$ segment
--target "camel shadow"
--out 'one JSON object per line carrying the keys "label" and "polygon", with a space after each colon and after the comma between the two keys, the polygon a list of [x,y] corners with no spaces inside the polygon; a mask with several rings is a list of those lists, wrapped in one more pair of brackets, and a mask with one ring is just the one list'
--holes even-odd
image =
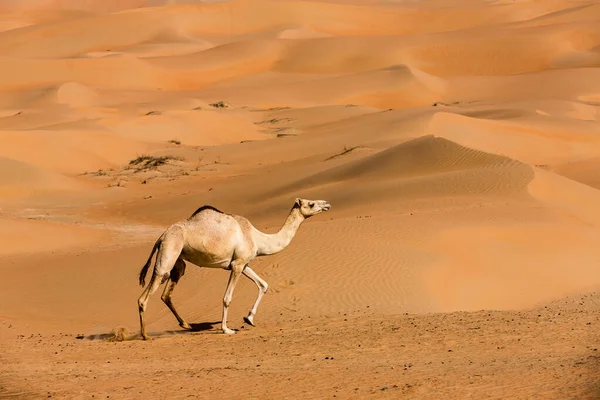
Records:
{"label": "camel shadow", "polygon": [[[141,339],[140,333],[130,333],[124,328],[117,328],[108,333],[96,334],[86,335],[88,336],[80,335],[76,336],[77,339],[99,340],[112,342],[115,341],[119,342],[122,341],[136,340]],[[215,332],[219,331],[214,327],[221,323],[221,321],[217,321],[211,322],[190,323],[190,329],[167,330],[159,332],[152,332],[151,335],[158,338],[163,337],[169,337],[175,335],[183,335],[196,332],[202,332],[214,330]]]}
{"label": "camel shadow", "polygon": [[159,338],[163,337],[175,335],[184,335],[199,332],[203,332],[212,331],[217,332],[216,326],[222,322],[220,321],[213,322],[209,322],[191,323],[189,325],[191,329],[186,329],[168,330],[160,332],[154,332],[149,335]]}
{"label": "camel shadow", "polygon": [[197,332],[211,330],[217,325],[221,323],[221,321],[218,321],[214,322],[210,322],[190,323],[190,325],[191,329],[188,331],[193,332]]}
{"label": "camel shadow", "polygon": [[[215,326],[221,323],[221,321],[217,321],[215,322],[210,322],[190,323],[189,325],[191,329],[186,329],[170,330],[162,332],[162,334],[176,334],[178,335],[190,333],[207,331],[216,330]],[[155,334],[161,335],[161,333],[153,333]]]}

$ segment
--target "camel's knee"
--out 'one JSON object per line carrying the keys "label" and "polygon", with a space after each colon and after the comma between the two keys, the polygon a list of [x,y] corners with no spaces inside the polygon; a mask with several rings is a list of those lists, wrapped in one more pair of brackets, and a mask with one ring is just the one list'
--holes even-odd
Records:
{"label": "camel's knee", "polygon": [[225,297],[223,300],[223,306],[226,308],[228,308],[231,302],[231,298],[229,297]]}
{"label": "camel's knee", "polygon": [[138,308],[140,312],[141,312],[145,311],[146,307],[146,302],[142,299],[144,298],[140,298],[139,300],[138,298]]}
{"label": "camel's knee", "polygon": [[262,290],[263,294],[267,292],[269,288],[269,287],[268,283],[264,282],[260,284],[261,292]]}

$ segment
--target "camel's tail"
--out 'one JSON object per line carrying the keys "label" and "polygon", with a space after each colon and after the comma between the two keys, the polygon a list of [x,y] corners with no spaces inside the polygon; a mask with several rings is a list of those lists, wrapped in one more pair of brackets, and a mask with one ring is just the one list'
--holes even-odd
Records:
{"label": "camel's tail", "polygon": [[151,261],[154,254],[160,246],[161,242],[161,238],[159,238],[154,245],[154,246],[147,261],[143,267],[142,268],[139,274],[139,280],[140,286],[144,287],[145,285],[145,278],[148,270],[151,264]]}

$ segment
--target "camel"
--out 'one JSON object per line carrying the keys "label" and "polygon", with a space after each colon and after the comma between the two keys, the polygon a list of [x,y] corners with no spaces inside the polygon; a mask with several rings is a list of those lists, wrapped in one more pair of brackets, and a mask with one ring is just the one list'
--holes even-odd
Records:
{"label": "camel", "polygon": [[161,284],[167,282],[161,298],[174,315],[183,329],[191,329],[190,325],[182,319],[176,310],[171,299],[174,288],[184,274],[187,261],[200,267],[211,268],[220,268],[231,271],[223,300],[222,320],[221,327],[224,333],[230,335],[237,332],[227,327],[227,315],[235,286],[242,274],[254,282],[258,288],[258,296],[244,321],[253,327],[258,306],[263,296],[268,291],[268,284],[251,269],[249,264],[255,257],[276,254],[288,246],[302,223],[305,219],[330,209],[330,204],[324,200],[310,200],[297,198],[284,224],[276,234],[267,234],[258,230],[245,218],[239,215],[227,214],[211,206],[202,206],[187,219],[173,224],[158,238],[145,265],[141,269],[139,276],[139,284],[144,287],[146,277],[153,255],[157,252],[154,270],[148,285],[144,290],[138,300],[141,334],[144,340],[149,340],[144,321],[144,316],[149,298]]}

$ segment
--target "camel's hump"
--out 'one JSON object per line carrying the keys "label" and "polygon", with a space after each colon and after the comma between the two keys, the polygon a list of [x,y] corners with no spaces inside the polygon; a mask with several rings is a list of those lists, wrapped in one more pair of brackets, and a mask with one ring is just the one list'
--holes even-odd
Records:
{"label": "camel's hump", "polygon": [[212,210],[219,213],[223,213],[222,211],[212,206],[208,205],[204,205],[196,210],[190,217],[190,218],[198,214],[203,211],[208,210]]}

